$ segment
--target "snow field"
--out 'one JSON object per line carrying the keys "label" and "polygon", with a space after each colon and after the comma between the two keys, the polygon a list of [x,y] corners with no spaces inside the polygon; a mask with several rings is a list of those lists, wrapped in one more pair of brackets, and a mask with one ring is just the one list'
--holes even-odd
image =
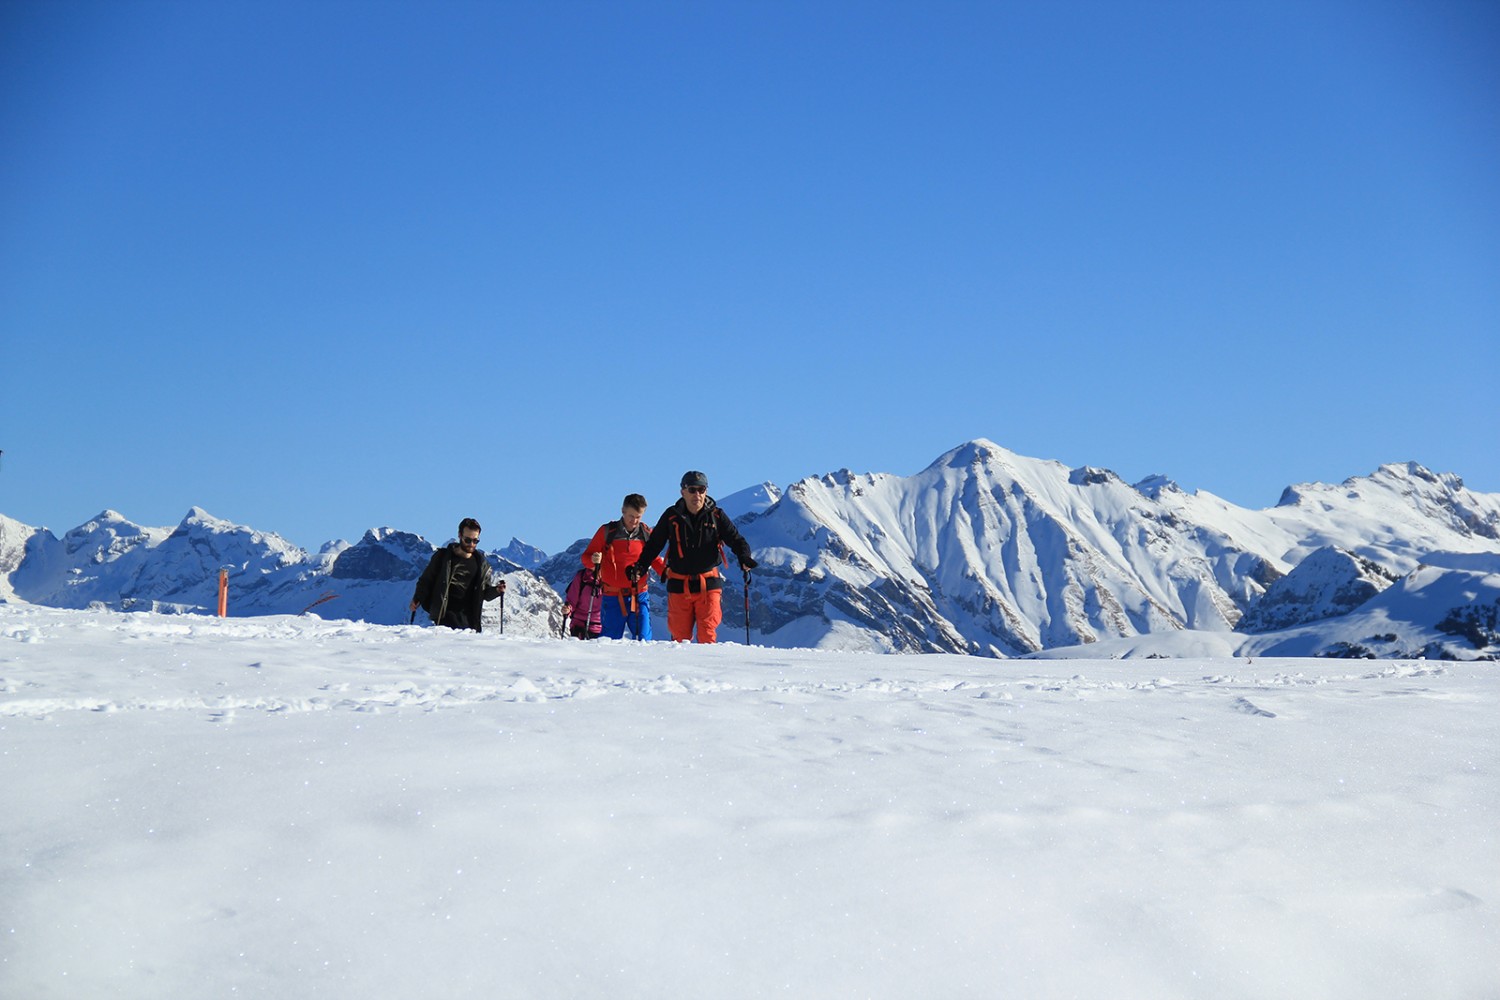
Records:
{"label": "snow field", "polygon": [[0,606],[0,942],[0,997],[241,997],[1482,997],[1500,992],[1493,954],[1500,869],[1496,715],[1500,678],[1491,664],[1280,660],[1023,661],[528,639],[300,618],[206,619]]}

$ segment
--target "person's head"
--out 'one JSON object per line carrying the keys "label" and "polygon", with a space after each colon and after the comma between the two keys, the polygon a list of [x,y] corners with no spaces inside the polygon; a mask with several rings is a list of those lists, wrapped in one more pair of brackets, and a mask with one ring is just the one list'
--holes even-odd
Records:
{"label": "person's head", "polygon": [[623,524],[627,530],[633,530],[640,523],[647,506],[647,501],[641,494],[631,493],[624,498],[621,511]]}
{"label": "person's head", "polygon": [[482,529],[478,521],[472,518],[465,518],[459,523],[458,534],[458,540],[460,547],[466,551],[470,551],[477,547]]}
{"label": "person's head", "polygon": [[690,512],[697,514],[704,506],[706,501],[708,482],[706,475],[702,471],[690,470],[683,475],[681,482],[681,494]]}

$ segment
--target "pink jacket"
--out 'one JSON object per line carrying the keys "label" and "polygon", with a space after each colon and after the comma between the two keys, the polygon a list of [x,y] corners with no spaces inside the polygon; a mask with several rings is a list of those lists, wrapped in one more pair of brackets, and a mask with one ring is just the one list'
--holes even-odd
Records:
{"label": "pink jacket", "polygon": [[601,609],[603,599],[597,577],[592,569],[580,569],[573,577],[565,592],[565,602],[571,609],[571,617],[575,624],[587,621],[589,633],[597,634],[602,631]]}

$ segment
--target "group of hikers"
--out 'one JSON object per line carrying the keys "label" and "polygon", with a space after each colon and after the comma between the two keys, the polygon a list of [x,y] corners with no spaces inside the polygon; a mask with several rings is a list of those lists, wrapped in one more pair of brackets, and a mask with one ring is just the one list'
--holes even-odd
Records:
{"label": "group of hikers", "polygon": [[[680,486],[681,498],[662,515],[653,530],[643,523],[648,501],[638,492],[625,496],[619,519],[600,525],[580,557],[581,566],[565,591],[565,619],[571,618],[570,634],[583,640],[597,637],[651,639],[649,574],[654,570],[667,588],[667,625],[673,641],[715,642],[722,617],[721,594],[723,579],[719,571],[725,545],[733,552],[744,574],[757,567],[749,546],[730,519],[707,493],[708,481],[705,473],[693,469],[683,475]],[[457,541],[436,551],[417,582],[409,610],[424,609],[436,625],[480,631],[483,603],[504,595],[506,580],[493,573],[487,560],[477,556],[481,527],[472,517],[460,522]]]}

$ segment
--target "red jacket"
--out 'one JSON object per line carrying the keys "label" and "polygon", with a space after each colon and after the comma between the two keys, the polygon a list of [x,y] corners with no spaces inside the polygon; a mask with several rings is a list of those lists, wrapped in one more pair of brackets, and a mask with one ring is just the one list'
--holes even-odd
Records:
{"label": "red jacket", "polygon": [[[627,532],[621,519],[601,525],[580,557],[584,567],[593,567],[593,553],[601,553],[600,578],[606,594],[636,593],[645,592],[649,582],[648,577],[642,576],[633,587],[626,573],[627,568],[637,561],[651,534],[651,529],[642,521],[633,532]],[[660,576],[666,564],[658,557],[651,565]]]}

